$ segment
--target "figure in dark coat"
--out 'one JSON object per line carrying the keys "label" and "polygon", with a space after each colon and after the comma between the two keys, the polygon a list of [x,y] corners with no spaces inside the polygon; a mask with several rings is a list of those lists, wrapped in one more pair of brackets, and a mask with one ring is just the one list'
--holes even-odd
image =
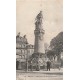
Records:
{"label": "figure in dark coat", "polygon": [[32,60],[30,63],[30,68],[32,72]]}
{"label": "figure in dark coat", "polygon": [[51,62],[50,61],[47,61],[47,72],[49,70],[50,72],[50,68]]}

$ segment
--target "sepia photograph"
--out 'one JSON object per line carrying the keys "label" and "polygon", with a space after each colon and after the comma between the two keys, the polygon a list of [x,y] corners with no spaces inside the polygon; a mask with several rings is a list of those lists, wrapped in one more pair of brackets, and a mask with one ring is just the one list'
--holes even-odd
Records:
{"label": "sepia photograph", "polygon": [[16,0],[16,80],[63,80],[63,0]]}

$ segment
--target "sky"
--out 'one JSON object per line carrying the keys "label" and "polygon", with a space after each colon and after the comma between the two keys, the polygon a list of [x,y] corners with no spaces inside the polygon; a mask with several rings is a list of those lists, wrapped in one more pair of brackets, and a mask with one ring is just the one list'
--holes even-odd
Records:
{"label": "sky", "polygon": [[52,38],[54,38],[59,32],[63,31],[63,1],[61,0],[16,0],[16,34],[17,36],[18,32],[20,32],[22,37],[24,35],[26,34],[26,38],[27,38],[29,44],[34,44],[35,35],[34,37],[35,24],[33,23],[35,23],[35,19],[38,13],[42,10],[43,12],[43,27],[45,31],[44,39],[45,43],[48,43],[49,44]]}

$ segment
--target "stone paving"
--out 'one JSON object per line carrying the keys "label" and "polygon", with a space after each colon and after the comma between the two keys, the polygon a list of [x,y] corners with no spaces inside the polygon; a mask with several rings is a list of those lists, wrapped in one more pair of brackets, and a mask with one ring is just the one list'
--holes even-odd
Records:
{"label": "stone paving", "polygon": [[16,74],[16,80],[63,80],[63,70],[53,69],[50,71],[31,71],[33,72],[29,71],[28,72],[22,71],[24,72],[17,71]]}

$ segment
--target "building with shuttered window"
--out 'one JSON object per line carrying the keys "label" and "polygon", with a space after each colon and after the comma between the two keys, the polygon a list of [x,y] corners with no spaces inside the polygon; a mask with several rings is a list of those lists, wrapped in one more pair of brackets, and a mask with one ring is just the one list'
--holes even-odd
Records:
{"label": "building with shuttered window", "polygon": [[26,35],[22,36],[21,37],[19,32],[18,35],[16,37],[16,69],[26,69],[27,61],[32,54],[33,54],[34,50],[34,45],[29,44],[27,40]]}

